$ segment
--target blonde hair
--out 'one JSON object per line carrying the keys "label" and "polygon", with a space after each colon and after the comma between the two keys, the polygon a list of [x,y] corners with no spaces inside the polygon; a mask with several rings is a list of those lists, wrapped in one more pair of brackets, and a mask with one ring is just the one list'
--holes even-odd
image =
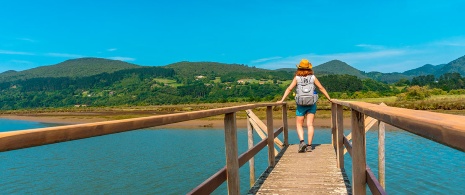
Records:
{"label": "blonde hair", "polygon": [[297,70],[295,74],[297,76],[304,76],[313,75],[314,73],[312,69],[297,69]]}

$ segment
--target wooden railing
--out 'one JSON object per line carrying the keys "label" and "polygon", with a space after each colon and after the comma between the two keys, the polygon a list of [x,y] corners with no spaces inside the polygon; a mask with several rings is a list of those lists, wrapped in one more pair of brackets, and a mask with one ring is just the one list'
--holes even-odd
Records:
{"label": "wooden railing", "polygon": [[[185,121],[203,118],[224,114],[225,139],[226,153],[226,166],[189,193],[190,194],[209,194],[227,180],[229,194],[240,194],[239,179],[239,167],[251,159],[262,149],[268,145],[268,158],[269,166],[274,166],[275,162],[275,153],[274,140],[280,133],[284,131],[284,144],[288,144],[287,135],[287,107],[286,103],[261,103],[259,104],[250,104],[238,106],[183,113],[127,119],[111,121],[43,128],[28,130],[5,132],[0,132],[0,152],[62,142],[129,131]],[[267,117],[266,130],[262,127],[268,136],[250,149],[238,157],[237,135],[236,112],[258,108],[266,106],[266,115]],[[282,117],[284,126],[273,132],[273,115],[272,117],[273,106],[282,106],[283,113]],[[252,127],[249,125],[249,144],[250,140]],[[254,124],[258,124],[257,120]]]}
{"label": "wooden railing", "polygon": [[[236,137],[237,132],[235,118],[234,114],[225,116],[225,135],[226,157],[226,166],[220,170],[187,194],[192,194],[196,195],[209,194],[219,187],[223,182],[227,181],[228,185],[228,194],[240,194],[239,175],[239,168],[249,161],[250,171],[250,186],[254,186],[255,178],[254,156],[260,152],[264,148],[268,145],[268,163],[269,167],[273,167],[275,163],[276,150],[274,144],[276,143],[279,148],[281,149],[288,144],[287,106],[287,103],[272,105],[282,105],[282,118],[283,126],[273,132],[273,125],[272,106],[268,105],[266,112],[266,126],[249,108],[247,112],[248,145],[249,149],[238,157],[238,149]],[[253,143],[253,129],[259,134],[262,139],[263,140],[255,145]],[[284,144],[276,137],[282,132],[284,132]]]}
{"label": "wooden railing", "polygon": [[[338,168],[344,168],[344,145],[352,158],[352,189],[353,194],[361,195],[366,194],[366,185],[368,185],[372,194],[386,194],[384,182],[384,123],[391,125],[453,148],[461,151],[465,151],[465,116],[452,115],[423,111],[414,110],[377,105],[363,102],[351,102],[334,100],[332,106],[332,120],[333,142],[336,152],[338,163]],[[367,124],[365,115],[378,120],[379,132],[378,144],[379,182],[366,163],[366,139],[365,135]],[[343,135],[343,105],[351,109],[352,143]]]}

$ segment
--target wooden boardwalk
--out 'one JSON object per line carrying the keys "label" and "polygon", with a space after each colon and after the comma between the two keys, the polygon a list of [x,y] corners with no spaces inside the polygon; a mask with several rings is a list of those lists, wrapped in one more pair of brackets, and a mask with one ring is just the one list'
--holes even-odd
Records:
{"label": "wooden boardwalk", "polygon": [[351,189],[349,180],[344,171],[338,168],[335,151],[331,144],[315,144],[313,152],[297,153],[298,145],[294,144],[289,146],[282,151],[277,158],[277,162],[275,167],[268,170],[263,173],[253,187],[250,189],[249,194],[335,194],[351,194]]}

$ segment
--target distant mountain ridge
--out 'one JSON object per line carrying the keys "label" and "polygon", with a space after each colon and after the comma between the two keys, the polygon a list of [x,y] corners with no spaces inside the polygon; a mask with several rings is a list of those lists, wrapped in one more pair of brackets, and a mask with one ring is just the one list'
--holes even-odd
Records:
{"label": "distant mountain ridge", "polygon": [[[117,60],[113,60],[98,58],[79,58],[65,61],[54,65],[44,66],[22,71],[7,71],[0,74],[0,82],[37,78],[50,77],[54,78],[61,77],[84,77],[96,75],[103,73],[112,73],[116,71],[147,67]],[[417,68],[400,73],[396,72],[392,73],[383,73],[374,71],[366,73],[355,68],[346,63],[339,60],[334,60],[318,65],[314,65],[314,69],[317,75],[338,74],[346,74],[356,76],[362,79],[369,78],[383,82],[392,83],[397,81],[403,78],[410,79],[416,76],[425,75],[434,75],[437,77],[445,73],[457,72],[465,76],[465,56],[461,57],[446,64],[435,65],[427,64]],[[249,75],[258,74],[262,75],[271,74],[275,74],[279,72],[291,75],[295,72],[296,68],[286,68],[274,70],[263,69],[241,64],[229,64],[214,62],[179,62],[160,67],[175,70],[176,74],[183,77],[206,76],[230,76],[235,73],[246,73]]]}
{"label": "distant mountain ridge", "polygon": [[215,62],[191,62],[185,61],[181,62],[170,64],[163,67],[174,69],[178,75],[187,76],[197,76],[204,75],[202,76],[214,74],[217,76],[222,76],[233,72],[242,73],[266,72],[272,72],[272,70],[262,69],[261,68],[249,67],[247,65],[239,64],[227,64]]}
{"label": "distant mountain ridge", "polygon": [[105,59],[99,58],[80,58],[76,59],[72,59],[53,65],[43,66],[22,71],[7,71],[0,74],[0,81],[7,81],[23,79],[50,77],[54,78],[61,77],[84,77],[91,76],[103,73],[110,73],[121,70],[139,68],[144,67],[138,65],[116,60]]}
{"label": "distant mountain ridge", "polygon": [[341,74],[339,75],[347,74],[351,75],[356,76],[363,79],[368,77],[361,71],[351,66],[346,63],[339,60],[331,60],[331,61],[324,63],[313,68],[316,73],[321,74]]}

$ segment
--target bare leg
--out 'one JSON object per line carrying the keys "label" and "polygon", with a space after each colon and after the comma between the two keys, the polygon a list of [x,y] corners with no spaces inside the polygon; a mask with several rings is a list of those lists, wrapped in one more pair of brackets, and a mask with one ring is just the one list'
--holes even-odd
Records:
{"label": "bare leg", "polygon": [[307,120],[308,136],[308,142],[307,144],[311,145],[312,143],[313,138],[314,134],[314,125],[313,127],[314,117],[316,115],[309,113],[305,116],[307,116]]}
{"label": "bare leg", "polygon": [[299,142],[301,140],[304,140],[304,135],[303,126],[304,116],[296,116],[296,125],[297,133],[299,138]]}

